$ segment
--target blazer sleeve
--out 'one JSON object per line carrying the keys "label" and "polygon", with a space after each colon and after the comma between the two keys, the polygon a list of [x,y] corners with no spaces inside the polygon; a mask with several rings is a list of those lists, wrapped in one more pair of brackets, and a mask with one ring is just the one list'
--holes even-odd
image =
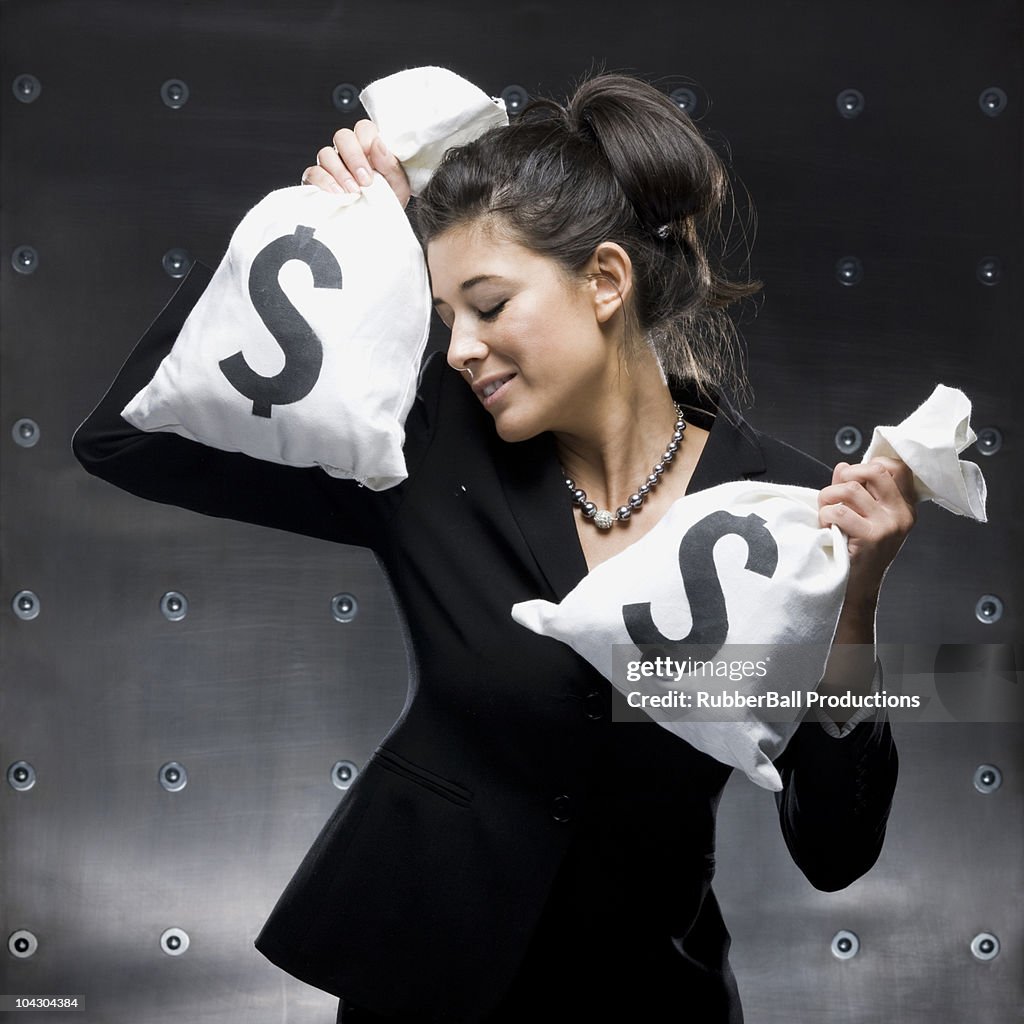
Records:
{"label": "blazer sleeve", "polygon": [[[350,544],[377,548],[384,529],[403,498],[404,484],[378,493],[351,480],[332,478],[319,467],[293,467],[211,447],[173,433],[141,431],[121,417],[121,410],[151,379],[170,350],[187,317],[212,278],[212,269],[197,261],[133,349],[102,400],[72,436],[73,453],[88,472],[142,498],[187,508],[211,516],[229,518]],[[406,423],[407,461],[427,442],[430,398],[421,391]]]}
{"label": "blazer sleeve", "polygon": [[819,890],[834,892],[847,886],[871,869],[880,854],[898,774],[898,757],[889,722],[884,715],[878,720],[859,723],[850,733],[838,739],[828,734],[816,720],[802,722],[781,756],[774,762],[780,773],[784,788],[775,794],[782,832],[791,856],[811,884]]}

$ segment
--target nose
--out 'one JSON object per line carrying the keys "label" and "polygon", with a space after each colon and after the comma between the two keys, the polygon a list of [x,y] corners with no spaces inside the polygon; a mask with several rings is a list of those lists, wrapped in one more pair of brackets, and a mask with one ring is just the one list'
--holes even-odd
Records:
{"label": "nose", "polygon": [[447,354],[447,361],[450,366],[461,372],[472,369],[473,365],[484,359],[488,351],[486,344],[467,321],[457,319],[453,324]]}

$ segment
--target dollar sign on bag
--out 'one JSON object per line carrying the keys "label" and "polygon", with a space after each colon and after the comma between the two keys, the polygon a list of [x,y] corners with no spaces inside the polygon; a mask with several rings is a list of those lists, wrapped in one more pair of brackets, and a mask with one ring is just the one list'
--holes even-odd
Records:
{"label": "dollar sign on bag", "polygon": [[255,257],[250,270],[248,288],[253,306],[284,353],[286,360],[284,368],[276,376],[266,377],[252,370],[241,351],[219,362],[219,366],[230,384],[253,402],[252,415],[270,418],[273,405],[291,404],[307,396],[319,379],[323,358],[322,343],[313,329],[284,293],[278,280],[280,268],[290,260],[301,260],[311,268],[314,287],[342,289],[342,271],[333,253],[321,242],[313,237],[314,228],[298,224],[293,234],[281,236],[268,244]]}
{"label": "dollar sign on bag", "polygon": [[692,629],[686,637],[676,640],[665,637],[653,621],[650,602],[623,605],[622,612],[624,624],[634,644],[647,648],[650,656],[689,657],[706,660],[714,658],[725,642],[729,629],[726,602],[713,557],[714,544],[720,539],[733,533],[746,541],[748,553],[744,568],[767,578],[774,576],[778,563],[778,547],[763,518],[752,512],[743,518],[723,509],[709,514],[693,525],[684,535],[679,545],[678,560],[684,588],[692,614]]}

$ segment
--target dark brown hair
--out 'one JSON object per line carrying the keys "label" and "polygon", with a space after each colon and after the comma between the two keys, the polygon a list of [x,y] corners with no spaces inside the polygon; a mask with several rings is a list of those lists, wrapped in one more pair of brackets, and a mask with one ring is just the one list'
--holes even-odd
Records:
{"label": "dark brown hair", "polygon": [[625,74],[599,74],[581,82],[565,107],[548,98],[534,98],[507,127],[494,128],[469,144],[450,149],[411,210],[422,246],[451,228],[485,217],[509,239],[556,261],[570,277],[578,275],[602,240],[621,244],[632,260],[635,299],[626,305],[626,342],[636,345],[649,338],[668,377],[692,382],[706,395],[726,384],[738,400],[749,396],[742,347],[726,307],[761,290],[761,281],[732,281],[720,267],[728,242],[721,229],[723,210],[734,196],[725,166],[687,114],[655,86]]}

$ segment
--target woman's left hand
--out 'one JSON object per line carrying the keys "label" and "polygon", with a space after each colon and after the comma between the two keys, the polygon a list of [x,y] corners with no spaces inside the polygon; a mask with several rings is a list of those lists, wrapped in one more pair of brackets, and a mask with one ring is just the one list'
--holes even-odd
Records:
{"label": "woman's left hand", "polygon": [[868,605],[877,601],[883,578],[916,521],[916,501],[912,473],[905,463],[896,458],[877,456],[865,463],[853,465],[841,462],[834,467],[832,484],[819,491],[819,521],[822,528],[836,523],[847,537],[850,557],[850,572],[846,592],[848,598]]}

